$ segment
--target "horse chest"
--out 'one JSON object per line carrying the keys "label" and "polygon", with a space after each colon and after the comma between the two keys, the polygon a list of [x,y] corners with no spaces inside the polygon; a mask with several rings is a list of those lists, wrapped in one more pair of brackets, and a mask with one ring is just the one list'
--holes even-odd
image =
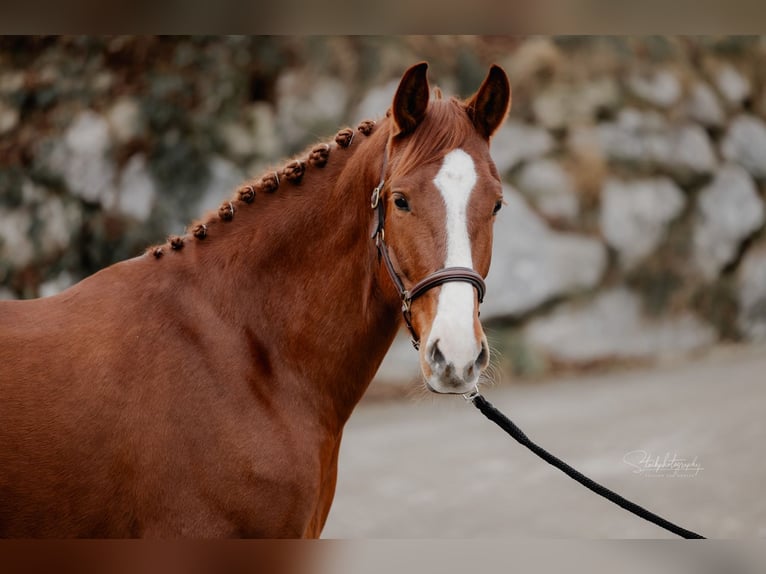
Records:
{"label": "horse chest", "polygon": [[[330,441],[309,442],[304,439],[295,440],[299,433],[260,429],[260,434],[244,438],[241,432],[238,437],[220,435],[195,445],[192,451],[179,452],[177,460],[167,460],[165,472],[157,474],[146,485],[147,492],[162,492],[167,499],[150,502],[146,509],[147,520],[140,536],[175,536],[214,537],[225,536],[278,538],[289,537],[318,536],[327,514],[334,492],[337,449]],[[157,512],[158,507],[164,508],[165,512]]]}

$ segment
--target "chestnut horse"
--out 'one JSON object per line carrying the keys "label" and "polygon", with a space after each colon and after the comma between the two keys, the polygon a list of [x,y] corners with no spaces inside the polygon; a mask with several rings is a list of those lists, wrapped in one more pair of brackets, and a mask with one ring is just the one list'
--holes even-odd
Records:
{"label": "chestnut horse", "polygon": [[474,387],[488,361],[488,349],[477,312],[490,262],[493,216],[502,203],[501,183],[489,153],[489,139],[508,114],[511,90],[505,72],[494,65],[476,93],[465,102],[430,91],[424,64],[406,70],[385,118],[340,131],[332,143],[315,146],[307,155],[244,185],[218,211],[192,226],[188,235],[173,237],[141,256],[110,266],[55,296],[36,300],[0,302],[0,536],[9,537],[319,537],[334,495],[338,453],[343,427],[374,375],[402,323],[401,306],[415,338],[424,341],[418,355],[428,388],[437,393],[465,393]]}

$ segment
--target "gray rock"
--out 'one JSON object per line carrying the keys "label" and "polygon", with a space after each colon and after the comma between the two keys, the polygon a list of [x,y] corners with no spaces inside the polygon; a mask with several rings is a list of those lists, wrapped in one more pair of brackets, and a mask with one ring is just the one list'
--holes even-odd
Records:
{"label": "gray rock", "polygon": [[626,130],[636,132],[660,132],[667,129],[668,123],[664,115],[657,111],[653,110],[639,110],[635,108],[626,107],[620,110],[617,119],[617,124]]}
{"label": "gray rock", "polygon": [[747,77],[730,64],[726,64],[719,67],[715,75],[715,80],[717,88],[728,104],[732,108],[739,108],[745,99],[749,97],[751,93],[751,84]]}
{"label": "gray rock", "polygon": [[306,73],[295,71],[288,71],[279,76],[276,87],[277,97],[277,123],[283,139],[291,146],[303,144],[307,134],[322,134],[328,129],[334,129],[340,122],[346,111],[348,96],[346,87],[340,80],[326,76],[314,78],[308,77]]}
{"label": "gray rock", "polygon": [[106,113],[106,117],[113,136],[116,142],[123,144],[129,142],[144,133],[145,127],[138,103],[133,97],[122,97],[113,104]]}
{"label": "gray rock", "polygon": [[536,95],[532,102],[532,108],[538,124],[547,129],[554,130],[562,128],[566,126],[569,118],[570,108],[571,89],[558,85],[549,88]]}
{"label": "gray rock", "polygon": [[548,316],[533,320],[524,330],[524,335],[531,346],[552,359],[571,364],[587,364],[597,361],[607,360],[659,358],[689,352],[712,345],[717,340],[715,330],[690,313],[654,320],[650,320],[642,316],[640,298],[624,288],[616,288],[600,293],[586,305],[567,304],[560,307]]}
{"label": "gray rock", "polygon": [[714,279],[720,270],[734,259],[741,242],[762,226],[764,221],[764,206],[752,179],[744,169],[736,165],[725,165],[717,172],[713,181],[700,192],[697,205],[696,218],[693,233],[694,257],[696,263],[705,278]]}
{"label": "gray rock", "polygon": [[6,263],[15,268],[22,268],[31,263],[35,255],[35,250],[31,235],[33,220],[28,210],[24,209],[9,209],[0,207],[0,262]]}
{"label": "gray rock", "polygon": [[50,169],[63,177],[71,193],[89,202],[100,203],[105,207],[110,207],[114,200],[115,165],[108,156],[110,141],[108,123],[102,116],[87,109],[79,114],[65,132],[62,139],[57,143],[48,160]]}
{"label": "gray rock", "polygon": [[663,177],[627,182],[611,178],[605,183],[602,193],[602,205],[600,215],[600,226],[607,244],[617,251],[621,266],[625,269],[632,269],[646,257],[653,252],[663,239],[668,223],[677,217],[685,206],[686,200],[684,194],[671,179]]}
{"label": "gray rock", "polygon": [[486,319],[497,317],[515,317],[530,311],[552,298],[594,287],[600,280],[605,270],[607,259],[605,246],[597,240],[572,233],[560,233],[552,231],[530,208],[520,194],[509,186],[504,187],[505,206],[498,214],[495,226],[492,266],[487,279],[488,294],[482,309],[482,317]]}
{"label": "gray rock", "polygon": [[354,123],[369,119],[375,119],[383,117],[386,111],[391,105],[397,88],[399,84],[399,79],[395,79],[383,85],[371,88],[364,96],[356,108],[352,116]]}
{"label": "gray rock", "polygon": [[710,86],[702,82],[696,82],[692,88],[686,106],[686,111],[688,118],[705,126],[720,127],[724,124],[726,118],[722,107],[715,93]]}
{"label": "gray rock", "polygon": [[13,268],[22,268],[38,260],[57,255],[69,248],[73,237],[78,233],[82,222],[82,214],[78,203],[62,196],[48,193],[45,189],[27,180],[22,183],[22,196],[24,203],[22,207],[15,209],[0,208],[0,260],[10,263]]}
{"label": "gray rock", "polygon": [[638,164],[648,169],[661,169],[681,178],[691,175],[710,174],[717,165],[717,159],[708,135],[700,126],[693,124],[668,126],[663,118],[654,112],[643,113],[630,109],[622,111],[617,122],[600,124],[596,130],[602,151],[610,160],[620,163]]}
{"label": "gray rock", "polygon": [[601,149],[606,157],[611,161],[618,162],[649,164],[654,162],[653,151],[658,146],[650,140],[662,141],[660,128],[665,129],[665,122],[659,115],[653,112],[644,114],[633,109],[628,108],[621,111],[616,122],[600,123],[596,129],[596,133]]}
{"label": "gray rock", "polygon": [[576,118],[589,120],[595,118],[597,113],[601,110],[609,110],[614,109],[620,104],[621,98],[620,89],[615,79],[609,76],[604,76],[593,80],[581,86],[577,92],[573,111]]}
{"label": "gray rock", "polygon": [[707,134],[704,129],[697,125],[690,124],[677,127],[671,130],[667,137],[668,149],[663,149],[664,155],[659,153],[655,155],[655,161],[670,172],[676,175],[695,174],[709,174],[714,171],[718,163],[713,147]]}
{"label": "gray rock", "polygon": [[240,122],[226,122],[221,125],[218,130],[220,135],[226,146],[226,149],[233,155],[237,157],[247,157],[251,155],[255,152],[255,143],[252,131]]}
{"label": "gray rock", "polygon": [[118,192],[115,209],[122,214],[140,221],[146,221],[150,216],[156,197],[156,184],[148,169],[146,158],[143,154],[135,154],[129,160],[120,174],[118,185]]}
{"label": "gray rock", "polygon": [[267,163],[281,159],[285,154],[274,108],[269,102],[254,102],[244,111],[242,119],[224,123],[219,127],[219,132],[230,154],[238,158],[248,158]]}
{"label": "gray rock", "polygon": [[[603,147],[602,140],[601,128],[596,126],[591,126],[584,125],[574,127],[568,134],[566,142],[566,146],[568,154],[574,157],[579,157],[583,155],[598,158],[600,163],[605,163],[607,156],[606,151]],[[602,126],[610,124],[602,124]]]}
{"label": "gray rock", "polygon": [[76,281],[75,277],[65,270],[55,277],[40,284],[38,295],[40,297],[47,297],[55,295],[63,291],[73,285]]}
{"label": "gray rock", "polygon": [[73,238],[78,232],[82,222],[82,213],[74,201],[66,201],[58,196],[51,195],[47,197],[45,201],[39,205],[36,215],[40,225],[35,232],[36,243],[39,250],[36,256],[43,257],[59,254],[69,248]]}
{"label": "gray rock", "polygon": [[579,203],[572,177],[556,160],[542,158],[531,162],[524,165],[516,181],[517,187],[525,194],[538,210],[551,219],[573,222],[579,216]]}
{"label": "gray rock", "polygon": [[273,106],[266,102],[255,102],[250,107],[248,111],[252,133],[252,152],[268,160],[278,160],[284,153],[282,146],[282,141],[279,136],[276,115]]}
{"label": "gray rock", "polygon": [[761,119],[751,115],[740,115],[732,121],[726,134],[721,144],[721,151],[725,158],[741,165],[757,178],[766,178],[766,125]]}
{"label": "gray rock", "polygon": [[554,141],[551,135],[545,130],[530,124],[509,120],[497,131],[491,142],[491,155],[499,172],[503,174],[508,172],[521,162],[531,160],[542,156],[550,152],[554,146]]}
{"label": "gray rock", "polygon": [[631,92],[641,99],[655,106],[662,108],[669,108],[678,102],[682,94],[681,83],[675,74],[668,70],[654,69],[646,73],[634,72],[628,79],[627,85]]}
{"label": "gray rock", "polygon": [[96,93],[107,93],[114,85],[115,81],[115,77],[110,71],[100,71],[93,75],[88,87]]}
{"label": "gray rock", "polygon": [[747,339],[754,341],[766,341],[766,248],[761,246],[747,253],[740,266],[737,277],[739,301],[739,307],[738,326]]}
{"label": "gray rock", "polygon": [[22,204],[26,206],[35,206],[45,201],[48,196],[48,193],[46,189],[36,184],[29,180],[24,180],[21,187],[22,191]]}
{"label": "gray rock", "polygon": [[241,170],[232,162],[220,156],[213,156],[209,163],[209,168],[210,178],[198,204],[196,212],[200,214],[210,210],[217,210],[223,201],[233,197],[234,191],[245,179],[245,177]]}
{"label": "gray rock", "polygon": [[619,90],[615,81],[608,76],[597,80],[581,84],[557,84],[536,95],[532,102],[533,111],[538,122],[544,127],[551,130],[572,126],[592,123],[600,109],[614,109],[619,101]]}
{"label": "gray rock", "polygon": [[88,110],[84,110],[78,114],[72,123],[67,129],[63,137],[69,149],[76,153],[97,155],[106,153],[110,143],[109,134],[109,126],[106,120],[98,113]]}
{"label": "gray rock", "polygon": [[0,94],[12,94],[20,90],[24,87],[25,79],[25,72],[21,71],[5,71],[0,73]]}
{"label": "gray rock", "polygon": [[6,134],[12,131],[18,124],[20,116],[18,110],[2,101],[0,101],[0,135]]}
{"label": "gray rock", "polygon": [[516,84],[528,84],[534,81],[537,76],[543,75],[547,77],[555,76],[560,69],[565,65],[564,55],[551,38],[543,36],[533,36],[523,40],[513,53],[506,67],[512,82]]}

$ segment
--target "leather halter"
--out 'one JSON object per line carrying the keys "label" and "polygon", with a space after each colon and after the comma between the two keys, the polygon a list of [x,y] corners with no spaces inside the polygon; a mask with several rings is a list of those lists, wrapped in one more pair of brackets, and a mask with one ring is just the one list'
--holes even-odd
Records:
{"label": "leather halter", "polygon": [[385,178],[388,160],[388,149],[384,156],[380,182],[373,190],[371,198],[371,208],[375,210],[377,215],[375,225],[371,236],[375,241],[379,257],[383,259],[389,275],[401,298],[403,318],[412,338],[412,345],[419,350],[420,340],[412,324],[411,309],[412,302],[433,288],[448,282],[468,282],[476,289],[479,305],[483,302],[486,286],[482,276],[473,269],[466,267],[451,267],[439,269],[418,282],[410,290],[406,289],[390,258],[389,251],[384,239],[385,211],[385,205],[381,198],[382,191],[385,184]]}

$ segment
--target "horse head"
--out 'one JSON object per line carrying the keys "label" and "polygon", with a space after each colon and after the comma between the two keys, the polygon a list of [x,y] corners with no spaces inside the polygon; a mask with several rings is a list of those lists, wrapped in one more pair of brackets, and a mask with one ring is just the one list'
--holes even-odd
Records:
{"label": "horse head", "polygon": [[404,315],[420,354],[421,369],[429,389],[439,393],[465,393],[473,389],[489,362],[489,347],[479,319],[479,308],[484,288],[483,280],[490,268],[494,218],[503,203],[501,181],[490,155],[489,140],[504,120],[510,108],[511,92],[507,76],[500,67],[493,65],[477,92],[467,100],[443,99],[438,89],[432,95],[426,76],[427,64],[421,63],[408,69],[402,77],[388,114],[392,124],[381,184],[373,194],[373,207],[379,206],[377,241],[402,298]]}

